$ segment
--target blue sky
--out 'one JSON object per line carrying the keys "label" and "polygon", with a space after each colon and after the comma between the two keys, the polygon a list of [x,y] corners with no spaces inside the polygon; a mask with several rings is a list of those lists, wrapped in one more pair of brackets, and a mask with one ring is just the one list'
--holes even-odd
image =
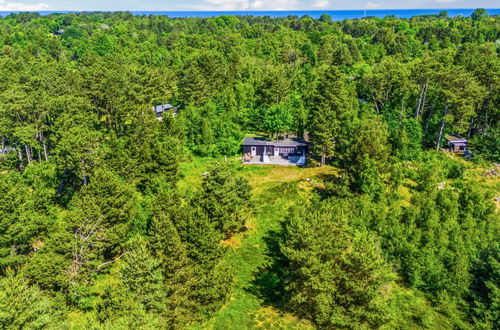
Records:
{"label": "blue sky", "polygon": [[83,1],[69,0],[0,0],[0,11],[12,11],[29,10],[33,11],[48,10],[83,10],[87,11],[94,10],[166,11],[185,10],[303,10],[326,10],[361,9],[396,9],[433,8],[499,8],[499,0],[270,0],[151,0],[116,0],[112,1],[102,0],[87,0]]}

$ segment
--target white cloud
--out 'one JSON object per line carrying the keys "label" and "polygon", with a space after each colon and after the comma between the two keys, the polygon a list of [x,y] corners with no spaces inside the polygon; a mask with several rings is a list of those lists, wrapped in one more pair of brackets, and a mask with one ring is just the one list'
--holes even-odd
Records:
{"label": "white cloud", "polygon": [[205,0],[205,2],[209,7],[213,7],[218,9],[217,10],[229,11],[236,10],[243,10],[248,9],[249,5],[249,1],[247,0]]}
{"label": "white cloud", "polygon": [[365,4],[365,8],[368,9],[376,9],[381,7],[383,5],[379,3],[368,2]]}
{"label": "white cloud", "polygon": [[262,1],[256,0],[258,1],[253,1],[250,5],[251,9],[254,10],[258,10],[262,9],[262,8],[264,4]]}
{"label": "white cloud", "polygon": [[38,11],[47,10],[50,6],[46,3],[42,3],[26,4],[22,3],[3,0],[0,0],[0,11]]}
{"label": "white cloud", "polygon": [[315,8],[325,9],[330,6],[330,1],[328,0],[319,0],[315,2],[311,5]]}
{"label": "white cloud", "polygon": [[[203,0],[203,3],[190,6],[191,10],[220,11],[254,10],[291,10],[302,9],[297,7],[298,0],[226,0]],[[319,0],[316,2],[323,2],[328,0]]]}

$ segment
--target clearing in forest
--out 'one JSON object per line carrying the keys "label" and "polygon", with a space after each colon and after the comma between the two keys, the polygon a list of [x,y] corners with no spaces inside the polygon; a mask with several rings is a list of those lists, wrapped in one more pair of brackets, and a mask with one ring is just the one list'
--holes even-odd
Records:
{"label": "clearing in forest", "polygon": [[[265,296],[260,292],[266,289],[256,283],[256,276],[259,270],[268,265],[270,261],[268,256],[269,248],[265,239],[274,231],[280,229],[280,223],[287,215],[289,207],[296,203],[305,203],[311,195],[311,190],[323,188],[322,179],[337,174],[338,170],[330,166],[311,168],[272,166],[248,166],[243,167],[240,173],[247,178],[253,187],[253,206],[254,211],[246,226],[247,230],[237,235],[226,242],[230,250],[228,256],[229,262],[233,265],[236,276],[236,283],[234,292],[229,302],[211,319],[205,323],[196,327],[202,329],[289,328],[300,329],[313,328],[309,322],[281,312],[265,302]],[[189,169],[198,174],[203,172],[203,165],[199,163]],[[188,181],[193,179],[186,177]]]}

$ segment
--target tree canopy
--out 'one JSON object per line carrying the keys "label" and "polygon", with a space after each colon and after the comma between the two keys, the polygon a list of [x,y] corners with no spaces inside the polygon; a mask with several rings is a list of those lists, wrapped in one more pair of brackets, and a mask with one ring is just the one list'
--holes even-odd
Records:
{"label": "tree canopy", "polygon": [[[228,328],[213,320],[223,315],[233,321],[243,316],[257,321],[240,327],[262,326],[258,318],[283,316],[317,328],[427,328],[496,329],[499,323],[499,232],[497,175],[500,150],[499,18],[477,8],[470,17],[449,17],[446,12],[403,19],[392,17],[334,21],[326,13],[320,17],[223,16],[202,18],[172,18],[162,15],[134,15],[128,12],[44,14],[22,12],[0,17],[0,310],[0,328]],[[252,167],[238,164],[244,136],[299,137],[310,141],[307,168]],[[466,137],[473,159],[467,160],[445,152],[447,135]],[[152,107],[168,103],[177,109],[158,118]],[[242,303],[245,293],[253,296]],[[488,175],[479,174],[488,166]]]}

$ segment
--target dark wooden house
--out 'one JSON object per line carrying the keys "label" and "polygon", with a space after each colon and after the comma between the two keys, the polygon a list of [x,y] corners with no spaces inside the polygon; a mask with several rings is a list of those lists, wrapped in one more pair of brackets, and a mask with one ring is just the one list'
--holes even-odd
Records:
{"label": "dark wooden house", "polygon": [[448,146],[451,152],[456,153],[464,153],[467,147],[467,139],[461,137],[457,135],[446,135],[446,139],[448,143]]}
{"label": "dark wooden house", "polygon": [[157,119],[162,120],[163,118],[164,113],[168,113],[169,112],[175,117],[178,113],[178,109],[172,105],[170,104],[161,104],[153,107],[153,111],[155,112],[156,116]]}
{"label": "dark wooden house", "polygon": [[303,165],[308,151],[309,143],[301,139],[294,138],[293,139],[270,140],[260,137],[246,137],[243,142],[243,154],[245,162],[254,163],[265,163],[283,165],[293,164],[296,165]]}

